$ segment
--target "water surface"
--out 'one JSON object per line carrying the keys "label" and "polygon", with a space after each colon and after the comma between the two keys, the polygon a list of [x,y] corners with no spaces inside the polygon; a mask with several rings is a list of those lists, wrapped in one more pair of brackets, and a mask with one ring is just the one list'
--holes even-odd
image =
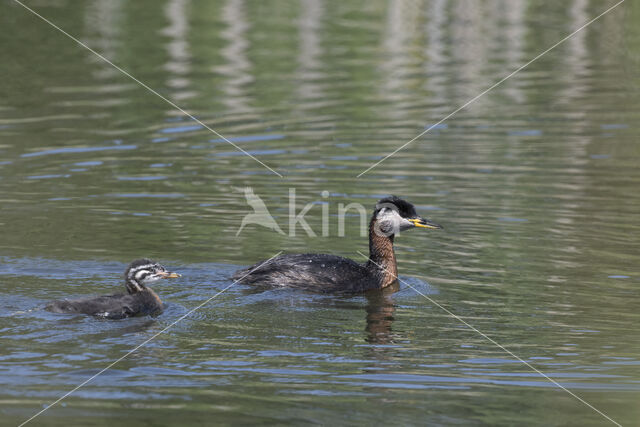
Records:
{"label": "water surface", "polygon": [[[628,1],[362,177],[356,175],[607,8],[607,2],[573,1],[447,2],[402,1],[357,3],[330,1],[269,2],[168,0],[32,3],[34,8],[284,176],[279,177],[13,3],[0,4],[0,230],[0,424],[15,426],[232,283],[229,278],[236,269],[279,252],[329,252],[358,259],[367,246],[356,215],[345,218],[345,237],[338,236],[338,205],[358,201],[370,210],[381,195],[396,194],[413,202],[421,213],[446,227],[443,232],[410,231],[396,239],[401,279],[400,289],[360,296],[323,296],[283,290],[256,292],[242,285],[231,288],[36,419],[42,425],[108,425],[135,422],[158,425],[215,423],[374,424],[607,425],[607,420],[482,337],[412,290],[412,285],[624,426],[640,421],[639,256],[640,167],[639,130],[640,8]],[[119,291],[125,264],[140,256],[154,257],[184,277],[155,287],[168,306],[161,316],[111,321],[51,314],[40,309],[50,299]],[[242,192],[247,186],[262,198],[286,235],[250,224],[236,237],[243,216],[251,211]],[[288,230],[289,189],[295,188],[298,212],[306,203],[315,203],[305,218],[318,237]],[[322,236],[322,206],[330,209],[329,236]]]}

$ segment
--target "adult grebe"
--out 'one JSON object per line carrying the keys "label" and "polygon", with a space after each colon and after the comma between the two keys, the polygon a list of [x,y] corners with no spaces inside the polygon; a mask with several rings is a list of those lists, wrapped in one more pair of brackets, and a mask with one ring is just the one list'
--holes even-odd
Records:
{"label": "adult grebe", "polygon": [[441,230],[441,226],[419,216],[412,204],[395,196],[380,199],[376,206],[369,225],[369,260],[362,265],[350,259],[328,254],[289,254],[281,255],[267,262],[261,262],[235,273],[233,279],[244,284],[300,288],[323,293],[354,293],[387,287],[397,280],[397,265],[393,245],[394,236],[399,232],[416,227]]}
{"label": "adult grebe", "polygon": [[161,313],[164,306],[157,294],[145,285],[161,279],[181,277],[178,273],[169,272],[161,265],[148,259],[139,259],[131,263],[127,268],[124,275],[127,294],[120,294],[99,296],[69,300],[59,300],[49,303],[45,308],[55,313],[76,313],[92,315],[109,319],[119,319],[141,315],[153,315]]}

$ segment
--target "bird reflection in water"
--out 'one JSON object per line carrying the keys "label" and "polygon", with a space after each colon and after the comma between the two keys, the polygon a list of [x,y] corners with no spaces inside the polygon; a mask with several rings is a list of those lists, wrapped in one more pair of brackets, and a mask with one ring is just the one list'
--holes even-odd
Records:
{"label": "bird reflection in water", "polygon": [[367,304],[365,308],[366,314],[366,325],[365,330],[367,333],[366,342],[373,344],[388,344],[393,343],[398,336],[392,332],[392,324],[394,320],[395,306],[393,301],[392,294],[398,291],[400,286],[397,280],[393,284],[383,289],[371,291],[366,293]]}
{"label": "bird reflection in water", "polygon": [[[377,345],[392,344],[401,339],[407,339],[401,334],[392,332],[392,324],[394,320],[395,306],[392,295],[400,289],[400,284],[396,281],[382,289],[377,289],[366,292],[362,295],[367,300],[364,309],[366,322],[364,339],[367,343]],[[316,308],[324,307],[333,309],[352,310],[362,311],[363,306],[359,296],[357,301],[351,296],[344,296],[330,298],[325,295],[320,296],[312,301],[306,298],[301,301],[299,296],[293,297],[289,293],[286,300],[292,305],[312,305]],[[274,290],[269,286],[252,286],[243,288],[242,294],[248,297]],[[278,305],[282,305],[285,300],[281,295],[277,296]],[[312,292],[308,296],[315,296]],[[253,300],[250,304],[256,304]]]}

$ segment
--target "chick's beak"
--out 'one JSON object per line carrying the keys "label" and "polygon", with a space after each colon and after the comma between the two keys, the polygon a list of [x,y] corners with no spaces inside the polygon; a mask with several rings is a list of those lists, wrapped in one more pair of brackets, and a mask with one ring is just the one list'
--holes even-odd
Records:
{"label": "chick's beak", "polygon": [[424,218],[420,217],[416,218],[409,219],[410,223],[411,222],[417,227],[431,229],[442,229],[443,227],[438,224]]}
{"label": "chick's beak", "polygon": [[173,272],[160,272],[162,273],[157,273],[159,274],[161,278],[165,279],[170,278],[177,278],[181,277],[181,275],[177,273]]}

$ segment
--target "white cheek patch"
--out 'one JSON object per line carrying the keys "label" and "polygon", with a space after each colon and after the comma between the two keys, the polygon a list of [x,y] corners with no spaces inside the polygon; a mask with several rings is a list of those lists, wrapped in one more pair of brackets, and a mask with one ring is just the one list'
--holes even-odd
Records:
{"label": "white cheek patch", "polygon": [[397,224],[401,224],[402,218],[396,210],[391,209],[387,208],[383,208],[379,213],[377,217],[380,222],[389,224],[390,225]]}
{"label": "white cheek patch", "polygon": [[412,223],[400,215],[397,210],[388,208],[384,208],[380,210],[377,216],[377,220],[380,226],[380,229],[383,233],[388,235],[393,234],[397,234],[402,231],[415,227]]}
{"label": "white cheek patch", "polygon": [[151,271],[147,270],[138,270],[135,274],[135,279],[138,280],[138,281],[143,279],[143,277],[148,275],[151,274]]}
{"label": "white cheek patch", "polygon": [[167,271],[161,265],[154,263],[145,264],[137,266],[129,270],[127,274],[127,281],[133,285],[138,291],[142,290],[144,285],[154,282],[162,278],[162,277],[156,273]]}
{"label": "white cheek patch", "polygon": [[378,231],[382,234],[387,236],[393,234],[397,233],[399,229],[401,217],[395,210],[388,208],[382,208],[377,215]]}
{"label": "white cheek patch", "polygon": [[144,271],[150,271],[148,270],[154,266],[152,264],[148,264],[146,265],[142,265],[131,268],[128,272],[128,277],[136,277],[139,272]]}

